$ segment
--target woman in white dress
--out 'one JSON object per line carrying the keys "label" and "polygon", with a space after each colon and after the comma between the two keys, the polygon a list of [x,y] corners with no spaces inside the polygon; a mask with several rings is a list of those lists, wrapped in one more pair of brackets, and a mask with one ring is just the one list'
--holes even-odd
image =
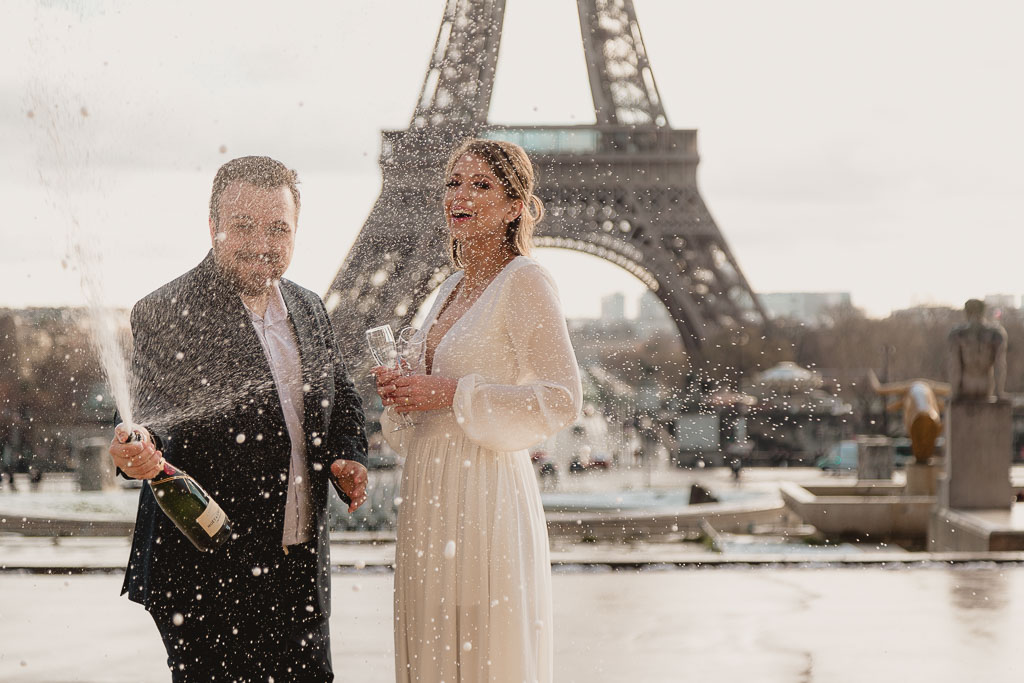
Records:
{"label": "woman in white dress", "polygon": [[[524,150],[512,143],[471,139],[454,153],[447,167],[444,207],[451,238],[451,256],[458,271],[444,282],[422,328],[427,332],[426,375],[401,376],[377,367],[377,389],[386,408],[382,423],[383,436],[406,458],[401,485],[395,575],[396,678],[401,683],[551,682],[553,676],[551,583],[548,538],[537,482],[527,450],[576,419],[582,404],[580,377],[555,286],[549,273],[527,256],[534,225],[543,215],[543,206],[534,194],[534,169]],[[416,426],[393,432],[395,410],[411,417]]]}

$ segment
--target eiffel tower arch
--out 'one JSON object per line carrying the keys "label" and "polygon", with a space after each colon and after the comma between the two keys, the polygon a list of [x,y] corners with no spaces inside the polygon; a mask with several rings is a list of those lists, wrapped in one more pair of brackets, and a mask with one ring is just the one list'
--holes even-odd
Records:
{"label": "eiffel tower arch", "polygon": [[487,120],[501,37],[506,0],[447,0],[427,74],[408,130],[384,131],[380,158],[383,180],[382,191],[328,292],[326,303],[343,348],[349,354],[361,347],[363,330],[380,323],[407,324],[424,300],[452,271],[446,255],[447,238],[441,204],[444,165],[451,151],[466,137],[489,137],[514,141],[526,149],[538,170],[538,194],[549,212],[535,234],[535,245],[584,252],[612,262],[633,274],[658,296],[677,325],[691,362],[700,360],[704,341],[720,329],[767,322],[765,315],[696,187],[696,131],[671,129],[647,56],[632,0],[576,0],[596,119],[593,125],[507,127],[490,125]]}

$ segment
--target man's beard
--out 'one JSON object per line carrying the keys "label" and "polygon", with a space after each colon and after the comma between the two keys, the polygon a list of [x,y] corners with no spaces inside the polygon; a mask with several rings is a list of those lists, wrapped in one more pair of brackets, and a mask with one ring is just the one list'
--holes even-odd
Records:
{"label": "man's beard", "polygon": [[[237,256],[229,261],[223,258],[216,259],[218,267],[221,273],[228,281],[233,289],[245,296],[258,296],[266,292],[273,284],[281,279],[284,269],[279,259],[271,258],[263,262],[257,256]],[[261,268],[264,264],[269,265],[269,269]],[[254,265],[261,272],[256,272]]]}

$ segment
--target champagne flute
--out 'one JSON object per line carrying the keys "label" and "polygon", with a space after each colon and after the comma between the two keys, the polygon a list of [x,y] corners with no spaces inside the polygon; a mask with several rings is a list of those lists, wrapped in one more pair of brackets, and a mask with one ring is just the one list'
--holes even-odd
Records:
{"label": "champagne flute", "polygon": [[396,343],[392,329],[390,325],[386,324],[368,329],[365,334],[372,356],[379,366],[390,368],[394,366],[397,356]]}
{"label": "champagne flute", "polygon": [[[400,330],[396,344],[396,351],[398,355],[398,364],[399,370],[403,375],[420,374],[425,374],[425,363],[426,335],[416,327],[408,326]],[[416,425],[412,416],[406,413],[402,415],[406,423],[395,426],[395,430]]]}
{"label": "champagne flute", "polygon": [[426,335],[422,330],[408,325],[400,331],[396,345],[396,349],[401,363],[403,374],[425,374],[425,363]]}
{"label": "champagne flute", "polygon": [[[394,334],[390,325],[386,324],[366,330],[366,338],[371,354],[379,366],[401,370]],[[392,431],[396,431],[405,427],[414,426],[408,415],[399,413],[401,423],[397,423]]]}

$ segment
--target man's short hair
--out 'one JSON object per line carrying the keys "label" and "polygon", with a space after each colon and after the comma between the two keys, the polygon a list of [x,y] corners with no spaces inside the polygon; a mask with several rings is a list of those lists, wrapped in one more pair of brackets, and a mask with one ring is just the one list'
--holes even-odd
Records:
{"label": "man's short hair", "polygon": [[984,302],[978,299],[970,299],[966,301],[964,308],[966,314],[969,315],[980,316],[984,314],[986,309],[986,306]]}
{"label": "man's short hair", "polygon": [[210,217],[216,226],[218,220],[220,196],[228,185],[235,181],[241,181],[261,188],[270,189],[286,186],[293,196],[297,216],[300,206],[300,194],[297,186],[299,181],[296,171],[289,169],[281,162],[265,156],[247,156],[234,159],[222,165],[218,170],[214,178],[210,200]]}

